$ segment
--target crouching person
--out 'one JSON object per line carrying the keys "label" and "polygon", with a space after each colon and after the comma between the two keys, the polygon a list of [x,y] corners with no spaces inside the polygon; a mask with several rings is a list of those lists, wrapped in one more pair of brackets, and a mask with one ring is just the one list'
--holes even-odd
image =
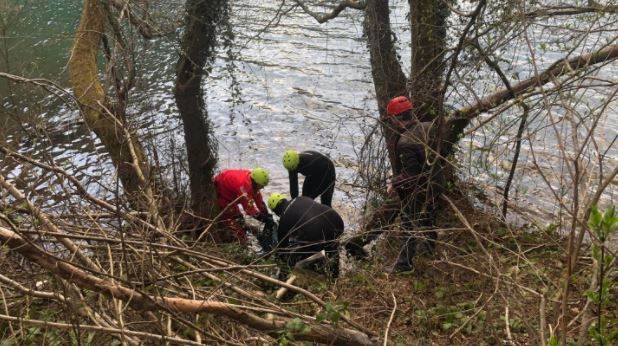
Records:
{"label": "crouching person", "polygon": [[272,194],[268,200],[268,206],[279,218],[279,223],[277,234],[279,242],[276,250],[279,257],[292,267],[298,262],[322,250],[326,252],[328,260],[327,266],[333,277],[337,277],[339,273],[338,237],[343,233],[344,223],[340,215],[330,207],[319,203],[308,197],[301,196],[289,201],[283,194]]}
{"label": "crouching person", "polygon": [[245,213],[250,216],[265,224],[264,233],[256,235],[263,249],[269,252],[271,235],[269,233],[276,227],[272,216],[268,211],[261,195],[260,190],[268,184],[269,180],[269,176],[267,171],[259,167],[252,170],[237,169],[225,170],[218,174],[214,179],[217,195],[218,204],[222,211],[222,221],[226,227],[230,230],[232,235],[243,245],[247,243],[247,232],[252,230],[245,224],[243,216],[238,208],[241,204]]}
{"label": "crouching person", "polygon": [[283,160],[283,165],[288,171],[290,187],[290,192],[292,199],[298,197],[298,175],[299,173],[305,176],[302,188],[302,195],[314,199],[320,196],[321,203],[328,206],[331,206],[336,180],[336,173],[334,164],[331,159],[325,155],[315,151],[304,151],[300,153],[294,150],[288,150],[284,153]]}

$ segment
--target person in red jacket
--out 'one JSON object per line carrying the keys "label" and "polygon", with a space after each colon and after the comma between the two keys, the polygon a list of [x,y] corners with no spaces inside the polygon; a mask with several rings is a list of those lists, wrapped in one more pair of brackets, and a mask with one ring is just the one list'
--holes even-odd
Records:
{"label": "person in red jacket", "polygon": [[261,195],[260,190],[268,184],[269,180],[268,171],[258,167],[252,170],[236,169],[225,170],[214,177],[214,182],[217,194],[218,204],[222,211],[222,220],[226,227],[231,230],[237,239],[244,245],[247,240],[247,228],[244,224],[244,220],[238,206],[240,204],[246,214],[266,224],[266,230],[270,230],[274,228],[274,220],[268,211]]}

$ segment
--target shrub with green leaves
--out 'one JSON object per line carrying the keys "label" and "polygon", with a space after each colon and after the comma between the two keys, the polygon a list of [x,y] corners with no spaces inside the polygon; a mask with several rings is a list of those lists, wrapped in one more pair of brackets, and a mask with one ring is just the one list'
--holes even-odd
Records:
{"label": "shrub with green leaves", "polygon": [[586,295],[594,304],[596,308],[596,320],[591,326],[589,330],[589,334],[598,345],[610,345],[618,339],[618,330],[611,330],[611,323],[603,313],[604,306],[605,308],[610,300],[610,291],[616,284],[615,280],[612,280],[614,267],[614,257],[607,250],[608,242],[613,234],[618,230],[618,217],[615,212],[615,207],[613,205],[602,214],[596,206],[592,207],[588,223],[590,230],[596,239],[592,239],[592,244],[591,253],[596,267],[595,270],[598,276],[597,291],[587,291]]}
{"label": "shrub with green leaves", "polygon": [[281,333],[278,339],[278,346],[287,346],[291,342],[295,340],[294,335],[297,334],[302,334],[307,333],[311,330],[310,326],[305,323],[299,318],[294,318],[286,323],[284,330]]}
{"label": "shrub with green leaves", "polygon": [[349,303],[345,302],[339,304],[335,304],[327,303],[324,310],[316,316],[316,322],[330,321],[333,325],[337,325],[342,316],[348,309]]}

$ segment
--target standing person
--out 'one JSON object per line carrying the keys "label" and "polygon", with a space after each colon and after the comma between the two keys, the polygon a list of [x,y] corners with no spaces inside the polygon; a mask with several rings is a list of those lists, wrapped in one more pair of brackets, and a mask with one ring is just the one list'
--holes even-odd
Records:
{"label": "standing person", "polygon": [[[433,122],[421,122],[412,115],[411,102],[404,96],[391,99],[391,111],[387,111],[392,125],[399,129],[400,135],[396,143],[395,150],[400,166],[400,172],[392,179],[392,187],[396,192],[401,202],[401,218],[403,230],[420,232],[420,237],[426,239],[428,248],[431,253],[435,252],[435,243],[437,239],[437,234],[435,230],[436,205],[440,196],[443,177],[442,173],[441,160],[436,143],[437,133],[437,124]],[[410,235],[395,265],[395,271],[404,271],[412,269],[412,260],[415,254],[417,235]],[[410,103],[410,107],[398,107],[406,102]]]}
{"label": "standing person", "polygon": [[340,215],[330,207],[316,202],[310,198],[301,196],[289,201],[283,194],[274,193],[268,199],[268,206],[279,218],[279,225],[277,231],[277,236],[279,240],[278,249],[280,256],[286,260],[290,267],[294,266],[297,262],[323,250],[327,253],[330,260],[330,273],[337,278],[339,271],[338,240],[344,229],[344,223]]}
{"label": "standing person", "polygon": [[298,197],[298,173],[303,174],[305,178],[302,189],[302,196],[308,197],[314,199],[320,196],[321,203],[328,206],[331,206],[336,179],[336,175],[334,163],[325,155],[315,151],[304,151],[300,153],[294,150],[287,150],[283,156],[283,165],[289,172],[290,192],[292,199]]}
{"label": "standing person", "polygon": [[[435,251],[436,231],[434,232],[436,203],[441,191],[442,170],[434,141],[437,127],[431,122],[420,122],[412,114],[413,108],[412,104],[407,97],[401,96],[393,99],[387,104],[387,117],[383,120],[399,134],[386,144],[395,151],[397,158],[396,164],[399,169],[398,174],[393,177],[388,185],[388,197],[382,207],[377,210],[365,229],[366,233],[359,240],[351,242],[345,245],[349,252],[358,257],[364,257],[362,247],[376,238],[383,230],[374,230],[375,226],[391,224],[399,213],[401,217],[402,228],[407,231],[421,231],[427,235],[427,242],[430,252]],[[417,234],[413,234],[408,237],[395,265],[395,271],[403,271],[412,269],[411,263],[415,254]]]}
{"label": "standing person", "polygon": [[[225,225],[242,244],[246,244],[247,238],[246,232],[250,229],[245,224],[244,219],[239,209],[238,204],[242,205],[244,212],[248,215],[264,223],[266,232],[276,227],[271,214],[269,214],[260,192],[260,190],[268,184],[269,180],[269,176],[267,171],[258,167],[252,170],[238,169],[233,169],[225,170],[215,176],[213,180],[216,188],[218,204],[222,211],[222,220]],[[269,235],[265,234],[258,239],[268,239]]]}

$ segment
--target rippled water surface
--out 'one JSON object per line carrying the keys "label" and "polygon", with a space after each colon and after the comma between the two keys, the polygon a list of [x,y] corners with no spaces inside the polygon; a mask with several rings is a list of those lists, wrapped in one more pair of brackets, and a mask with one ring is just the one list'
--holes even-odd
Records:
{"label": "rippled water surface", "polygon": [[[233,70],[224,48],[220,51],[210,78],[205,83],[208,111],[219,142],[220,168],[263,166],[269,169],[274,179],[267,192],[287,190],[287,179],[279,158],[286,148],[315,149],[329,154],[337,163],[339,176],[350,179],[355,173],[356,151],[363,140],[361,128],[367,128],[375,122],[376,107],[367,49],[362,37],[361,13],[353,10],[344,12],[342,16],[323,25],[317,24],[312,18],[297,11],[287,14],[276,26],[264,31],[264,27],[273,19],[278,9],[278,2],[264,1],[245,1],[234,4],[232,26],[236,35]],[[21,149],[35,156],[40,155],[53,143],[52,154],[58,163],[72,170],[94,190],[99,189],[100,176],[113,171],[109,165],[102,165],[95,140],[85,129],[76,112],[50,96],[43,97],[29,88],[10,89],[0,83],[4,112],[0,116],[4,129],[0,134],[4,138],[21,144]],[[19,71],[25,75],[47,77],[66,87],[66,64],[73,33],[79,20],[81,5],[78,1],[34,1],[23,4],[20,13],[12,18],[3,44],[9,47],[9,71]],[[156,147],[160,151],[159,160],[169,164],[173,150],[182,147],[183,139],[172,92],[175,62],[178,56],[178,37],[179,31],[166,37],[139,44],[137,55],[139,81],[131,97],[130,119],[139,126],[142,140],[148,148]],[[393,25],[400,38],[399,47],[406,47],[410,40],[406,31],[405,6],[395,3],[392,16]],[[523,47],[513,47],[511,67],[514,71],[529,73]],[[617,136],[617,117],[615,111],[604,124],[607,137]],[[498,166],[493,169],[498,178],[471,170],[464,173],[487,180],[495,179],[504,180],[504,171]],[[164,2],[164,13],[171,14],[181,9],[182,2]],[[30,125],[31,121],[42,124],[50,135],[37,137],[37,128]],[[237,78],[241,98],[234,97],[230,72]],[[549,52],[538,59],[549,64],[561,55]],[[542,184],[533,183],[537,186],[533,201],[542,201]],[[341,202],[349,187],[341,185],[336,198]],[[466,143],[482,147],[482,138],[469,138]],[[409,57],[403,49],[402,62],[409,69]],[[31,136],[19,134],[22,122]],[[452,106],[463,104],[463,100],[453,97]],[[479,84],[481,94],[492,90]],[[616,68],[614,64],[608,73],[615,76]],[[13,174],[33,174],[29,172],[14,171]],[[615,156],[617,152],[613,148],[608,154]],[[524,175],[521,180],[528,184]]]}

